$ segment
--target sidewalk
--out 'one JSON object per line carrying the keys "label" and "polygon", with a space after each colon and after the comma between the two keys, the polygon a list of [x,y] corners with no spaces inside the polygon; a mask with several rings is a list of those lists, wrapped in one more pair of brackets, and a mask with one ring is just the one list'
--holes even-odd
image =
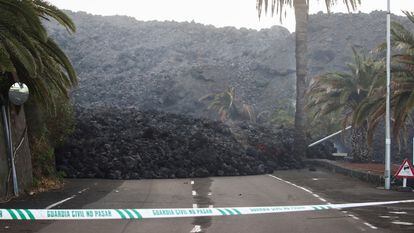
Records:
{"label": "sidewalk", "polygon": [[[385,168],[384,164],[372,163],[355,163],[344,161],[336,161],[324,159],[309,159],[304,162],[311,165],[325,168],[332,172],[342,174],[359,179],[360,180],[368,182],[379,186],[384,183],[384,168]],[[393,163],[391,173],[392,177],[398,169],[399,165]]]}

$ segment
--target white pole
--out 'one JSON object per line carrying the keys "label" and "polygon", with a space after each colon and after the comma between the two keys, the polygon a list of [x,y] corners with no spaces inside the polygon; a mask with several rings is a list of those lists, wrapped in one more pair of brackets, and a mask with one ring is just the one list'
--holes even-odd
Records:
{"label": "white pole", "polygon": [[403,178],[403,188],[406,188],[407,186],[407,178]]}
{"label": "white pole", "polygon": [[385,149],[385,172],[384,170],[385,185],[384,185],[386,190],[390,190],[390,182],[391,158],[391,149],[390,126],[390,89],[391,69],[391,65],[390,67],[391,59],[391,50],[390,27],[390,0],[387,0],[387,35],[387,55],[386,59],[387,65],[387,84],[386,88],[387,92],[386,99],[386,127],[385,132],[386,130]]}
{"label": "white pole", "polygon": [[18,196],[19,194],[18,184],[16,172],[14,157],[11,130],[8,112],[8,108],[3,104],[1,107],[1,111],[3,120],[3,126],[5,133],[6,142],[7,146],[7,152],[9,155],[9,157],[11,165],[13,188],[15,196]]}
{"label": "white pole", "polygon": [[349,126],[345,128],[346,129],[340,130],[338,131],[321,139],[307,146],[310,147],[314,146],[320,143],[337,135],[347,130],[352,128],[352,126]]}
{"label": "white pole", "polygon": [[411,161],[414,166],[414,136],[413,138],[413,148],[412,157],[412,161]]}

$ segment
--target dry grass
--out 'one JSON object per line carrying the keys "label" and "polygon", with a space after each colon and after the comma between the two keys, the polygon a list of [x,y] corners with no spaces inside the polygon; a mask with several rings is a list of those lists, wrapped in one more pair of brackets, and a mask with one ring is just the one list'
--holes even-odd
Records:
{"label": "dry grass", "polygon": [[29,192],[29,195],[33,195],[35,194],[44,192],[52,190],[61,189],[64,185],[64,183],[62,179],[60,179],[53,177],[43,177],[39,179],[39,180]]}

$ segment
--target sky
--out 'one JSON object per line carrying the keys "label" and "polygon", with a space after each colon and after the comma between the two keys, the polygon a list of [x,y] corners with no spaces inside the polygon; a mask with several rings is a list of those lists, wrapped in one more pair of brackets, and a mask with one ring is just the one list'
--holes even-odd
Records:
{"label": "sky", "polygon": [[[287,13],[287,17],[280,24],[279,17],[263,16],[259,21],[256,9],[256,0],[115,0],[49,0],[49,2],[60,8],[75,11],[83,11],[94,14],[101,15],[125,15],[134,17],[139,20],[148,21],[150,20],[188,22],[193,21],[204,24],[211,25],[218,27],[233,26],[237,28],[243,28],[257,29],[268,28],[277,25],[282,25],[287,28],[292,32],[295,27],[295,23],[293,11]],[[362,0],[362,4],[358,10],[362,12],[370,12],[374,10],[386,10],[387,0]],[[391,0],[391,12],[394,14],[402,15],[402,10],[414,11],[414,0]],[[324,0],[310,0],[310,13],[313,14],[322,11],[326,12]],[[338,5],[333,8],[332,12],[347,12],[346,6],[342,4],[342,0],[338,0]]]}

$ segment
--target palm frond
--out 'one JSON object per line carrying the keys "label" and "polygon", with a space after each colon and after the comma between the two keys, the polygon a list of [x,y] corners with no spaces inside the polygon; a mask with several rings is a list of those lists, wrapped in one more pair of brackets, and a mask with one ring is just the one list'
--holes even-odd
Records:
{"label": "palm frond", "polygon": [[77,80],[76,73],[69,59],[65,54],[53,40],[47,36],[47,32],[41,22],[41,19],[54,19],[71,32],[74,32],[76,28],[73,22],[66,14],[47,2],[42,0],[0,0],[0,72],[10,72],[16,74],[18,78],[27,84],[31,90],[31,94],[42,104],[48,109],[53,110],[56,106],[51,92],[61,93],[59,96],[68,96],[68,92],[70,88],[77,84]]}
{"label": "palm frond", "polygon": [[[295,6],[295,0],[256,0],[256,7],[258,14],[259,20],[263,11],[266,14],[270,11],[271,16],[275,15],[279,15],[279,19],[281,22],[284,16],[285,18],[286,12],[286,8],[291,8]],[[344,4],[347,8],[348,12],[356,10],[361,3],[361,0],[342,0],[342,4]],[[331,11],[331,7],[337,4],[338,4],[338,0],[325,0],[325,5],[328,12],[329,14]],[[308,5],[309,5],[309,0],[302,0]]]}

